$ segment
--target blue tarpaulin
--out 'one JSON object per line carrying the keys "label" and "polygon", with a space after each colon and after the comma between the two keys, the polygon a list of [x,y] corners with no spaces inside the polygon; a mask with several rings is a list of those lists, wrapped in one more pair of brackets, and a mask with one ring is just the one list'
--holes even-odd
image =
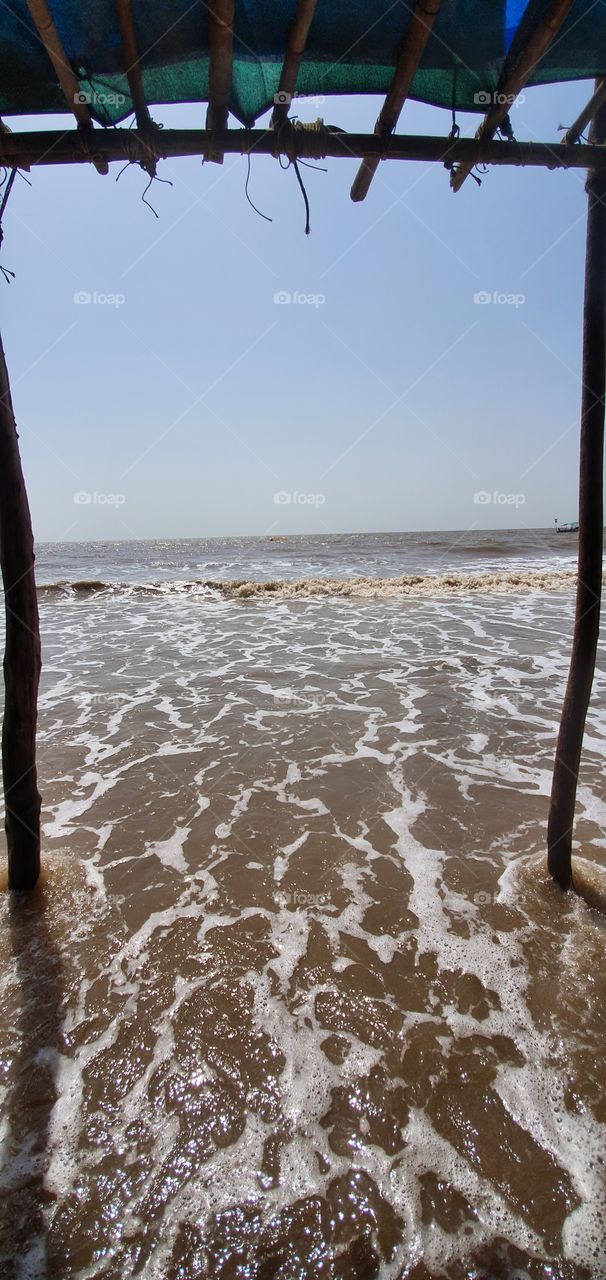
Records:
{"label": "blue tarpaulin", "polygon": [[[412,10],[412,0],[318,0],[297,85],[300,94],[324,97],[337,94],[384,93],[388,90]],[[409,96],[437,105],[481,112],[487,95],[496,88],[502,64],[525,13],[523,0],[443,0]],[[132,7],[145,95],[149,104],[207,101],[208,95],[208,7],[201,0],[135,0]],[[67,58],[98,122],[109,125],[127,117],[133,109],[124,67],[115,0],[50,0],[50,9]],[[235,0],[232,112],[243,124],[250,125],[273,103],[296,0]],[[0,6],[0,111],[1,115],[65,112],[65,99],[24,0],[4,0]],[[577,0],[529,82],[535,84],[606,75],[606,0]],[[532,20],[539,21],[543,10],[539,7]]]}

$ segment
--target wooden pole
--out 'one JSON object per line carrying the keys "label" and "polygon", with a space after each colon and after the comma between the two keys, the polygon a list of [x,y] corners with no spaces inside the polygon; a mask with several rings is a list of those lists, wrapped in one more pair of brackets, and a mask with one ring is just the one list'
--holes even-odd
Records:
{"label": "wooden pole", "polygon": [[136,122],[140,137],[147,140],[147,157],[140,156],[139,163],[151,178],[155,177],[157,168],[155,148],[155,140],[158,130],[150,115],[145,97],[131,0],[116,0],[116,10],[122,50],[122,58],[132,103],[135,111]]}
{"label": "wooden pole", "polygon": [[578,143],[587,126],[594,118],[599,108],[606,100],[606,79],[596,80],[596,87],[593,95],[562,139],[565,144]]}
{"label": "wooden pole", "polygon": [[[80,90],[80,86],[65,53],[62,43],[54,23],[47,0],[27,0],[29,12],[39,37],[47,53],[65,98],[68,110],[73,113],[84,136],[92,133],[92,118],[85,94]],[[92,155],[92,162],[99,173],[107,174],[107,163]]]}
{"label": "wooden pole", "polygon": [[92,122],[90,110],[84,96],[80,91],[80,86],[66,55],[46,0],[27,0],[28,9],[42,43],[48,55],[61,88],[69,111],[73,113],[79,125],[84,127],[91,126]]}
{"label": "wooden pole", "polygon": [[295,15],[289,31],[286,51],[274,104],[271,122],[272,128],[276,128],[287,118],[296,86],[300,65],[304,54],[309,32],[316,8],[317,0],[297,0]]}
{"label": "wooden pole", "polygon": [[41,662],[38,609],[34,569],[34,549],[30,512],[23,476],[6,362],[0,337],[0,559],[5,595],[6,633],[4,663],[5,705],[2,735],[2,768],[6,810],[5,823],[8,852],[8,883],[10,889],[26,890],[35,887],[40,871],[40,797],[37,786],[35,747],[38,690]]}
{"label": "wooden pole", "polygon": [[[580,452],[578,577],[574,631],[569,673],[557,743],[548,824],[548,867],[551,875],[565,891],[572,886],[572,835],[578,776],[586,717],[594,676],[599,629],[602,580],[604,428],[604,401],[606,381],[606,175],[590,171],[587,178],[588,207],[585,274]],[[590,136],[592,141],[602,145],[606,142],[606,105],[602,105],[595,116]]]}
{"label": "wooden pole", "polygon": [[[206,123],[208,131],[213,135],[226,129],[227,125],[232,91],[233,57],[233,33],[235,0],[210,0],[207,6],[209,27],[209,97]],[[223,163],[223,151],[211,144],[206,153],[206,159],[216,163]]]}
{"label": "wooden pole", "polygon": [[[570,12],[575,0],[551,0],[546,9],[542,0],[530,0],[518,30],[522,41],[526,23],[534,27],[529,38],[520,45],[515,37],[505,61],[494,100],[476,134],[477,140],[492,139],[505,118],[518,95],[525,86]],[[455,192],[459,191],[472,169],[473,165],[461,165],[451,170],[451,187]]]}
{"label": "wooden pole", "polygon": [[150,117],[144,93],[131,0],[116,0],[116,10],[122,48],[123,63],[136,118],[138,129],[144,131],[150,121]]}
{"label": "wooden pole", "polygon": [[[411,18],[392,83],[375,126],[375,133],[382,138],[386,138],[394,131],[425,49],[436,17],[440,8],[441,0],[417,0]],[[369,155],[364,158],[353,183],[350,194],[352,201],[360,203],[366,196],[382,157]]]}
{"label": "wooden pole", "polygon": [[[267,129],[227,129],[216,134],[194,129],[160,129],[154,139],[154,151],[158,158],[205,155],[212,143],[225,154],[291,155],[312,160],[328,157],[348,159],[377,155],[383,160],[403,160],[419,162],[513,165],[550,168],[606,169],[606,150],[602,147],[585,144],[544,143],[442,138],[434,135],[393,135],[384,139],[374,134],[346,132],[332,128],[298,128],[296,124],[287,131]],[[83,141],[80,130],[46,130],[0,134],[0,165],[28,170],[31,166],[89,163],[95,159],[107,162],[146,159],[149,155],[148,135],[137,130],[117,127],[110,129],[93,129],[89,140]]]}

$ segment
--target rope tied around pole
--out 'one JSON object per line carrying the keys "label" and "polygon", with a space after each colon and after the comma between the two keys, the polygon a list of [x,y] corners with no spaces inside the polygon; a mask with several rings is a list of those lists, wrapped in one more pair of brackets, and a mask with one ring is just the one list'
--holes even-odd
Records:
{"label": "rope tied around pole", "polygon": [[100,152],[94,151],[91,145],[91,140],[94,146],[94,137],[95,131],[92,125],[84,124],[78,124],[77,130],[80,148],[84,153],[88,161],[93,164],[97,171],[102,175],[107,175],[109,171],[109,166],[107,160],[102,156]]}
{"label": "rope tied around pole", "polygon": [[326,158],[326,141],[329,132],[322,119],[318,119],[314,122],[306,123],[296,121],[294,127],[295,139],[298,134],[305,134],[306,152],[306,158],[314,160],[322,160]]}
{"label": "rope tied around pole", "polygon": [[325,125],[323,120],[319,118],[314,122],[303,122],[287,118],[279,122],[275,130],[275,142],[273,154],[279,161],[282,155],[288,159],[288,167],[293,167],[303,199],[306,213],[305,234],[310,235],[310,211],[309,200],[299,167],[300,149],[298,143],[304,139],[304,151],[306,159],[321,160],[326,157],[326,144],[331,132]]}
{"label": "rope tied around pole", "polygon": [[164,158],[164,151],[160,144],[161,132],[163,126],[150,119],[144,129],[129,129],[124,131],[124,136],[126,156],[126,166],[137,164],[146,172],[151,179],[156,177],[158,161]]}
{"label": "rope tied around pole", "polygon": [[135,131],[131,129],[127,133],[127,159],[116,178],[116,184],[120,179],[123,173],[132,165],[138,164],[148,176],[148,182],[141,196],[141,200],[151,211],[156,218],[160,216],[146,197],[148,192],[154,181],[167,185],[173,186],[172,180],[157,177],[157,160],[162,158],[162,152],[155,142],[152,155],[142,159],[141,154],[141,145],[149,151],[149,145],[147,139],[158,138],[157,131],[163,126],[158,126],[150,119],[149,124],[154,132],[147,135],[147,126],[142,130]]}
{"label": "rope tied around pole", "polygon": [[138,127],[136,135],[139,151],[137,162],[144,171],[148,173],[151,181],[157,176],[157,163],[164,157],[160,141],[162,126],[149,118],[144,124]]}
{"label": "rope tied around pole", "polygon": [[333,131],[325,126],[323,119],[319,118],[314,122],[304,122],[287,118],[274,129],[275,143],[272,154],[277,158],[284,154],[293,165],[300,157],[300,149],[297,142],[302,141],[305,158],[313,160],[324,160],[327,154],[326,144]]}

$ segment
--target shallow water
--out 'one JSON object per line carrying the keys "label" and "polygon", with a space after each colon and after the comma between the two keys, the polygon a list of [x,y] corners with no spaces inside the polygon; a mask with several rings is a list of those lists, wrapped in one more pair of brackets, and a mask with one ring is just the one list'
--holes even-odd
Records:
{"label": "shallow water", "polygon": [[[563,898],[545,877],[542,857],[555,730],[567,664],[572,593],[467,594],[417,599],[206,599],[172,592],[163,599],[120,592],[41,598],[45,662],[41,702],[40,759],[46,873],[30,900],[4,897],[0,943],[4,1020],[0,1041],[3,1104],[0,1255],[2,1276],[163,1280],[335,1278],[580,1280],[606,1276],[603,1076],[606,976],[603,918],[578,898]],[[586,860],[602,865],[606,800],[603,772],[606,702],[602,653],[579,792],[578,846]]]}

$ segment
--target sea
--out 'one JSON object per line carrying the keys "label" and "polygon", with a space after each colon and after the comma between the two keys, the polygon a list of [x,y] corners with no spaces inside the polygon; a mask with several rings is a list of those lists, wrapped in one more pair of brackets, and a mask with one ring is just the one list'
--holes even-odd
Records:
{"label": "sea", "polygon": [[606,1278],[606,938],[604,904],[606,801],[606,650],[601,645],[578,788],[574,870],[592,892],[563,895],[546,874],[545,843],[551,772],[571,644],[577,541],[574,534],[521,530],[40,544],[36,562],[43,654],[38,741],[44,873],[34,893],[0,895],[0,1275],[6,1280],[594,1280]]}

